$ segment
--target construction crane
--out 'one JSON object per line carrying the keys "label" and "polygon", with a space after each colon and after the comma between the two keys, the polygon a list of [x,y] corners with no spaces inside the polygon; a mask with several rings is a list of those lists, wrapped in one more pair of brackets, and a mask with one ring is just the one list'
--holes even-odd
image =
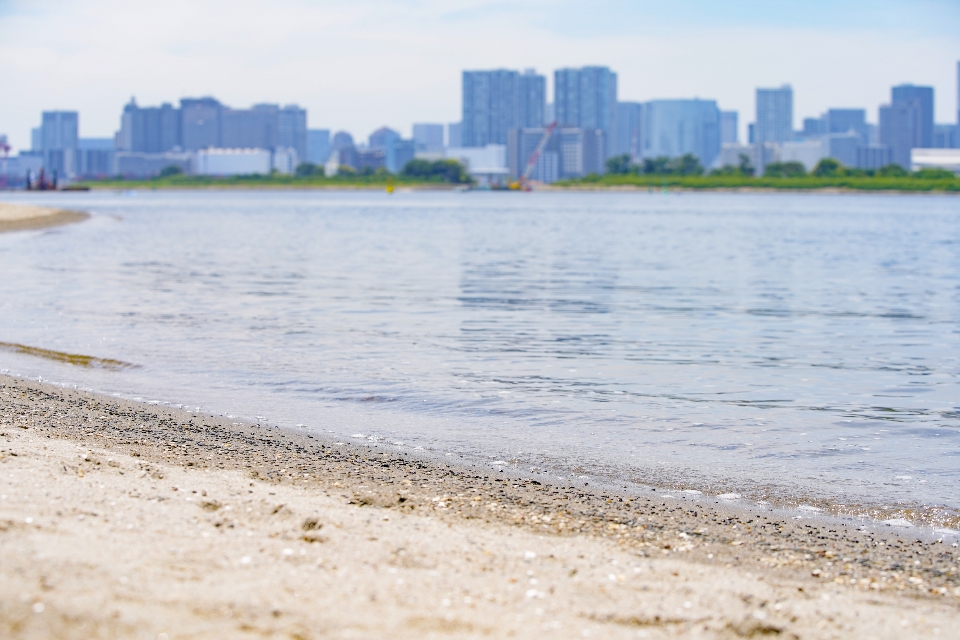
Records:
{"label": "construction crane", "polygon": [[545,148],[553,132],[557,126],[557,122],[554,121],[547,126],[546,131],[533,152],[530,156],[523,172],[517,181],[510,184],[510,189],[529,191],[530,190],[529,180],[535,168],[540,156]]}

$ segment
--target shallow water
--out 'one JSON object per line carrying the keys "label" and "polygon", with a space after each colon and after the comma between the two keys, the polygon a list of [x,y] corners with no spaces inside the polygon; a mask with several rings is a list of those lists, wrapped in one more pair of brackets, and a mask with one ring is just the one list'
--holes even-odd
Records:
{"label": "shallow water", "polygon": [[12,195],[4,199],[82,208],[95,214],[89,222],[55,229],[0,235],[0,341],[139,364],[123,370],[85,368],[0,349],[0,370],[286,425],[390,442],[578,481],[594,475],[760,497],[881,505],[960,506],[960,198],[939,196],[786,194],[508,193],[139,192],[132,194]]}

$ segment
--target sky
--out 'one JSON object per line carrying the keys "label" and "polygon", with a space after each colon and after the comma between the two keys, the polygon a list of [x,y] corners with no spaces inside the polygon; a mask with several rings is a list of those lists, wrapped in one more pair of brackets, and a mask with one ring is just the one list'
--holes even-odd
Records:
{"label": "sky", "polygon": [[306,107],[310,127],[349,131],[361,141],[383,124],[409,136],[413,122],[452,122],[460,119],[462,69],[533,68],[548,76],[548,95],[552,97],[552,73],[556,68],[606,64],[618,74],[620,100],[697,97],[717,100],[721,108],[740,111],[741,132],[753,118],[755,87],[793,85],[795,126],[831,107],[866,107],[869,121],[877,121],[877,107],[889,100],[890,86],[906,82],[935,86],[937,122],[957,123],[960,46],[960,2],[956,0],[671,0],[553,0],[490,1],[486,0],[270,0],[167,0],[149,3],[126,0],[0,0],[0,134],[6,133],[14,149],[29,148],[31,127],[38,126],[41,110],[79,110],[81,137],[109,137],[117,130],[123,105],[134,96],[142,107],[210,94],[231,107],[242,108],[262,101]]}

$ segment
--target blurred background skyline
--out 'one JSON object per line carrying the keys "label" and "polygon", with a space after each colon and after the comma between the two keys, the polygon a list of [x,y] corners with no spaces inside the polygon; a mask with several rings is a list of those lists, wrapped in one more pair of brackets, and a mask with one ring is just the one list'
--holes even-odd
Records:
{"label": "blurred background skyline", "polygon": [[241,107],[265,101],[298,104],[309,111],[311,124],[363,134],[384,125],[408,134],[414,122],[459,120],[461,112],[461,76],[463,69],[534,68],[546,76],[550,95],[555,68],[606,65],[618,72],[619,100],[697,97],[715,99],[722,108],[740,111],[741,138],[753,114],[756,86],[793,85],[795,125],[832,107],[864,107],[875,122],[877,105],[888,102],[892,85],[908,82],[936,88],[936,120],[953,123],[957,116],[957,60],[960,56],[960,4],[949,0],[762,3],[746,0],[722,3],[682,1],[669,4],[607,0],[591,3],[526,1],[509,3],[484,1],[416,2],[280,0],[269,4],[243,1],[192,3],[176,0],[149,6],[109,0],[0,2],[0,82],[6,98],[0,102],[0,126],[14,149],[29,149],[40,110],[79,110],[85,136],[111,138],[120,126],[120,107],[134,95],[140,104],[176,103],[180,98],[213,95],[225,103]]}

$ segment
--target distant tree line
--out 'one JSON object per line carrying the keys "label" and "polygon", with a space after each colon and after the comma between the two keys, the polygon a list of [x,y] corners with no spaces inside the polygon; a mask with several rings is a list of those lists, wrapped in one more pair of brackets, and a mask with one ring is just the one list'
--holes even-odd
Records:
{"label": "distant tree line", "polygon": [[[795,161],[771,163],[765,166],[764,177],[783,178],[793,178],[809,176],[818,177],[907,177],[912,176],[925,179],[947,179],[955,177],[952,172],[944,169],[924,169],[912,173],[898,165],[892,164],[876,169],[859,169],[844,166],[834,158],[824,158],[808,173],[804,165]],[[704,175],[705,171],[698,158],[693,153],[674,158],[664,156],[644,159],[638,163],[633,162],[629,154],[611,157],[606,163],[607,173],[611,175],[638,175],[693,176]],[[710,176],[756,176],[756,170],[747,154],[740,154],[738,165],[727,165],[709,171]]]}
{"label": "distant tree line", "polygon": [[[419,159],[413,159],[404,166],[399,175],[401,177],[427,181],[442,182],[453,184],[470,184],[472,180],[464,167],[459,161],[452,159],[442,159],[434,161]],[[338,170],[338,175],[351,176],[371,176],[387,178],[393,175],[384,168],[363,167],[359,169],[346,165],[339,165]],[[305,162],[298,165],[295,173],[296,177],[325,177],[324,166]]]}
{"label": "distant tree line", "polygon": [[664,156],[643,159],[641,163],[634,163],[628,153],[608,159],[606,163],[607,173],[617,175],[703,175],[705,170],[701,164],[698,157],[692,154],[688,154],[675,158]]}

